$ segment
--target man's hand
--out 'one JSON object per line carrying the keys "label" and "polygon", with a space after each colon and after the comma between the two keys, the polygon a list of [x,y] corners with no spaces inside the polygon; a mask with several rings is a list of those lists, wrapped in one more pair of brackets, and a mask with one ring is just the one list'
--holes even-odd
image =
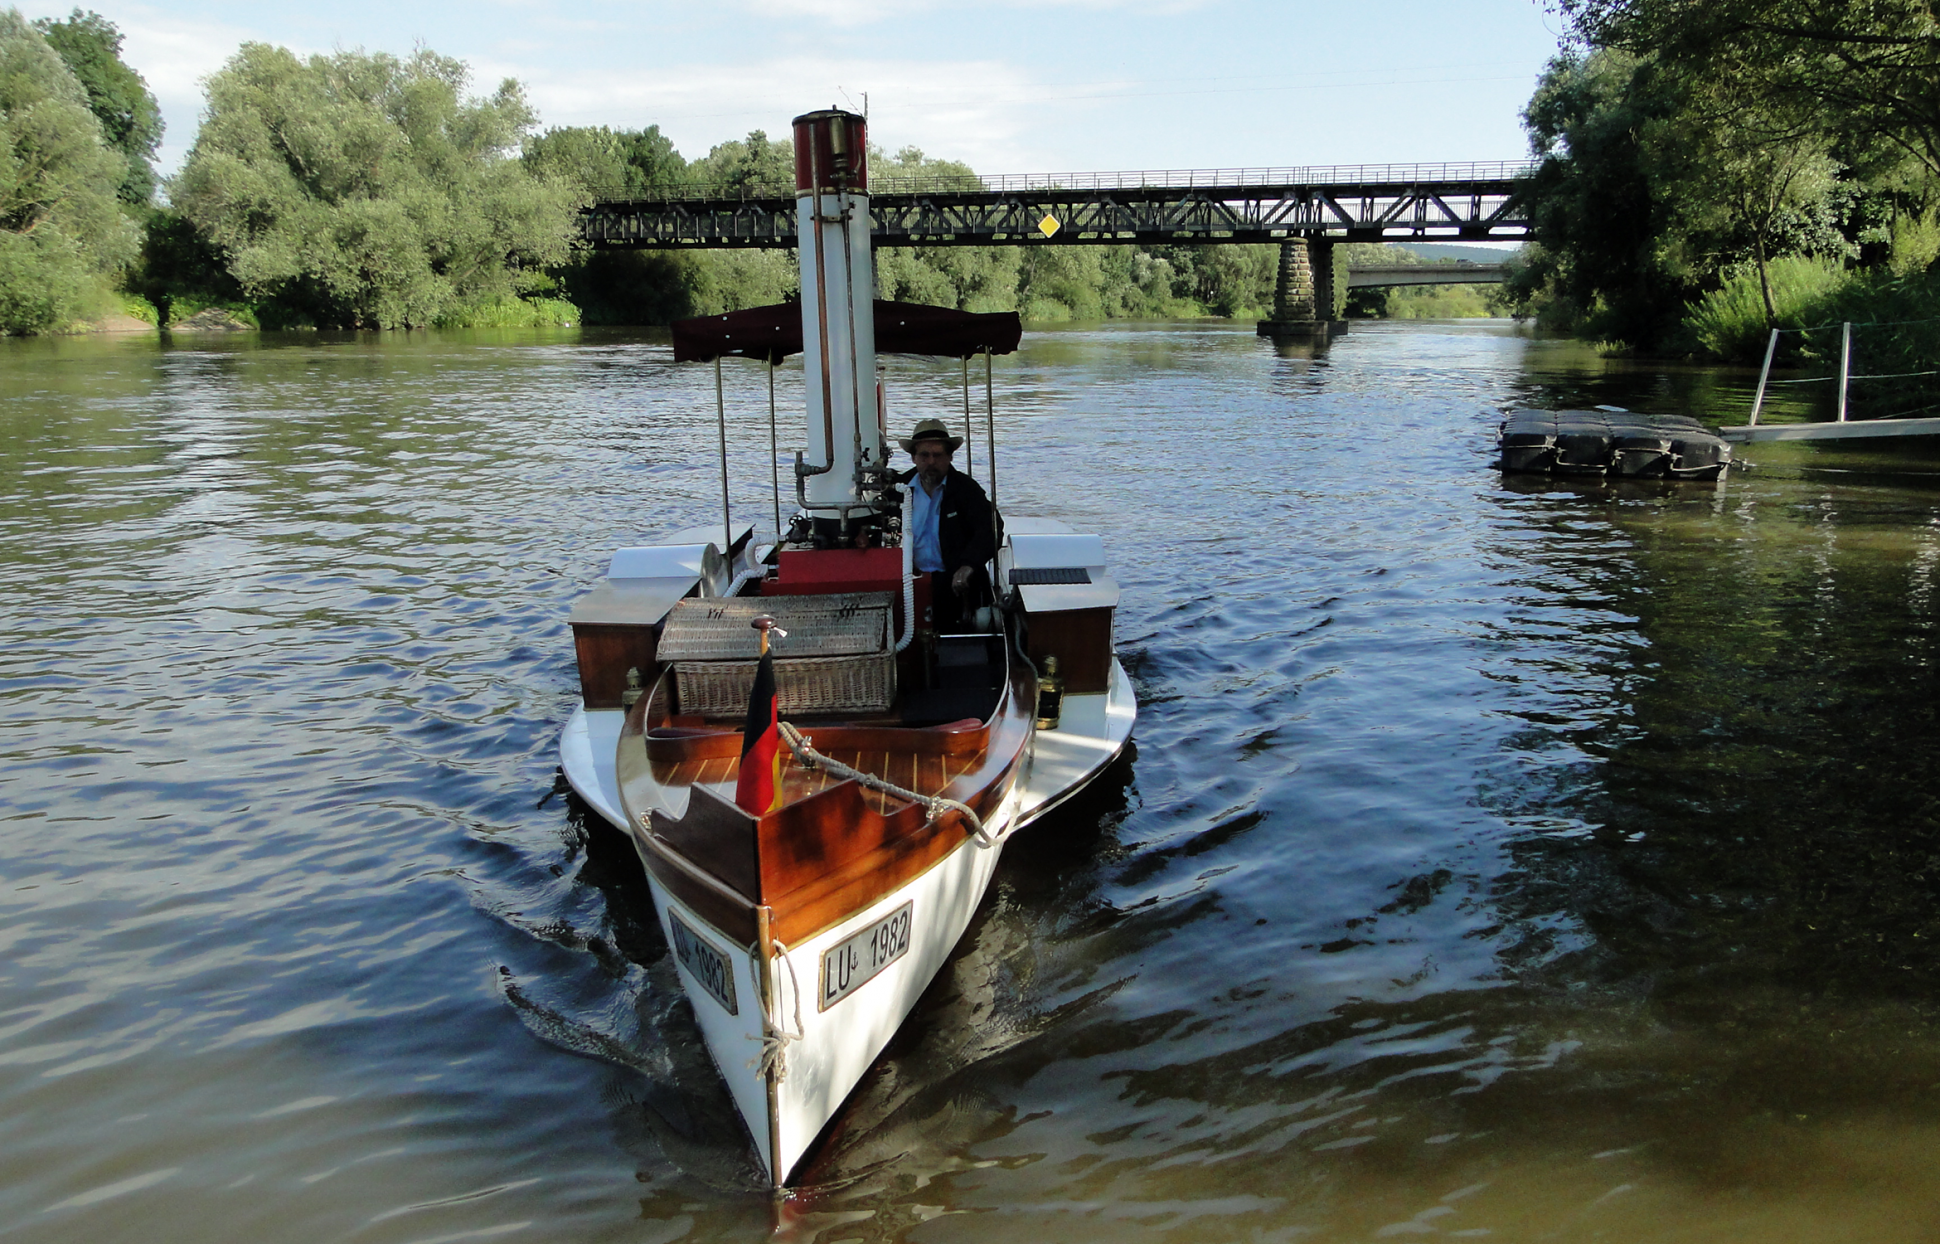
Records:
{"label": "man's hand", "polygon": [[951,583],[953,593],[960,596],[966,591],[973,577],[973,568],[968,566],[958,567],[952,576]]}

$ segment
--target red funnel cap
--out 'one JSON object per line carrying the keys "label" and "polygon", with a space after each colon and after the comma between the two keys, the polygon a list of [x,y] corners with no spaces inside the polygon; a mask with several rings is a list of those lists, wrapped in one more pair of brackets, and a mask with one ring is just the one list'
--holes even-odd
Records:
{"label": "red funnel cap", "polygon": [[798,194],[841,190],[867,192],[867,163],[866,120],[861,116],[841,110],[826,110],[800,115],[793,120],[795,167]]}

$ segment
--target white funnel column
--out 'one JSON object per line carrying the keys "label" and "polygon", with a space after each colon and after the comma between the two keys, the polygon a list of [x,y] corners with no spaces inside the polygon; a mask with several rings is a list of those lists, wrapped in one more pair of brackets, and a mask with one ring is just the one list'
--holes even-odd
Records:
{"label": "white funnel column", "polygon": [[793,122],[798,204],[798,234],[807,408],[807,466],[831,468],[804,481],[809,508],[825,518],[848,507],[861,507],[855,476],[860,467],[884,465],[885,449],[875,382],[874,291],[864,118],[833,109],[799,116]]}

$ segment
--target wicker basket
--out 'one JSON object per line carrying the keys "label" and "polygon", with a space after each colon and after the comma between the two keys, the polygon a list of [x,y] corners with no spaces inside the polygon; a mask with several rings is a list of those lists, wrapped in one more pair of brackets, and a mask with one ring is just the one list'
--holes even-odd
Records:
{"label": "wicker basket", "polygon": [[[783,714],[878,713],[887,711],[895,699],[895,655],[887,651],[868,655],[779,659],[774,662],[778,707]],[[680,711],[714,717],[737,717],[746,713],[752,693],[757,661],[686,661],[674,663]]]}
{"label": "wicker basket", "polygon": [[773,651],[778,661],[800,658],[868,655],[883,652],[889,648],[893,598],[886,592],[747,598],[690,598],[679,601],[666,619],[658,645],[659,659],[668,663],[715,661],[753,661],[760,653],[760,636],[749,624],[762,613],[774,616],[781,631],[773,633]]}

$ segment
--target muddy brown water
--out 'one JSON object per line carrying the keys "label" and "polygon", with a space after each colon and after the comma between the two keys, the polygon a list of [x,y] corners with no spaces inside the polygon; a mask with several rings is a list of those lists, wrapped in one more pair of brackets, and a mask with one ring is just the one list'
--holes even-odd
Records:
{"label": "muddy brown water", "polygon": [[[1082,799],[1013,844],[970,935],[846,1112],[783,1227],[802,1240],[1349,1240],[1433,1236],[1502,1240],[1916,1241],[1940,1235],[1940,920],[1936,578],[1940,576],[1940,460],[1912,451],[1752,450],[1757,467],[1717,486],[1549,487],[1490,469],[1495,408],[1521,400],[1741,415],[1751,376],[1617,361],[1490,323],[1364,325],[1314,359],[1277,353],[1243,325],[1190,323],[1047,329],[997,366],[1001,503],[1103,533],[1125,591],[1117,634],[1143,703],[1133,752]],[[575,684],[565,613],[618,545],[715,517],[711,372],[677,367],[653,335],[569,332],[0,343],[0,1230],[16,1241],[739,1241],[770,1231],[772,1209],[691,1021],[627,843],[547,793]],[[730,366],[738,513],[769,512],[765,380]],[[955,367],[893,362],[888,387],[899,418],[961,413]]]}

